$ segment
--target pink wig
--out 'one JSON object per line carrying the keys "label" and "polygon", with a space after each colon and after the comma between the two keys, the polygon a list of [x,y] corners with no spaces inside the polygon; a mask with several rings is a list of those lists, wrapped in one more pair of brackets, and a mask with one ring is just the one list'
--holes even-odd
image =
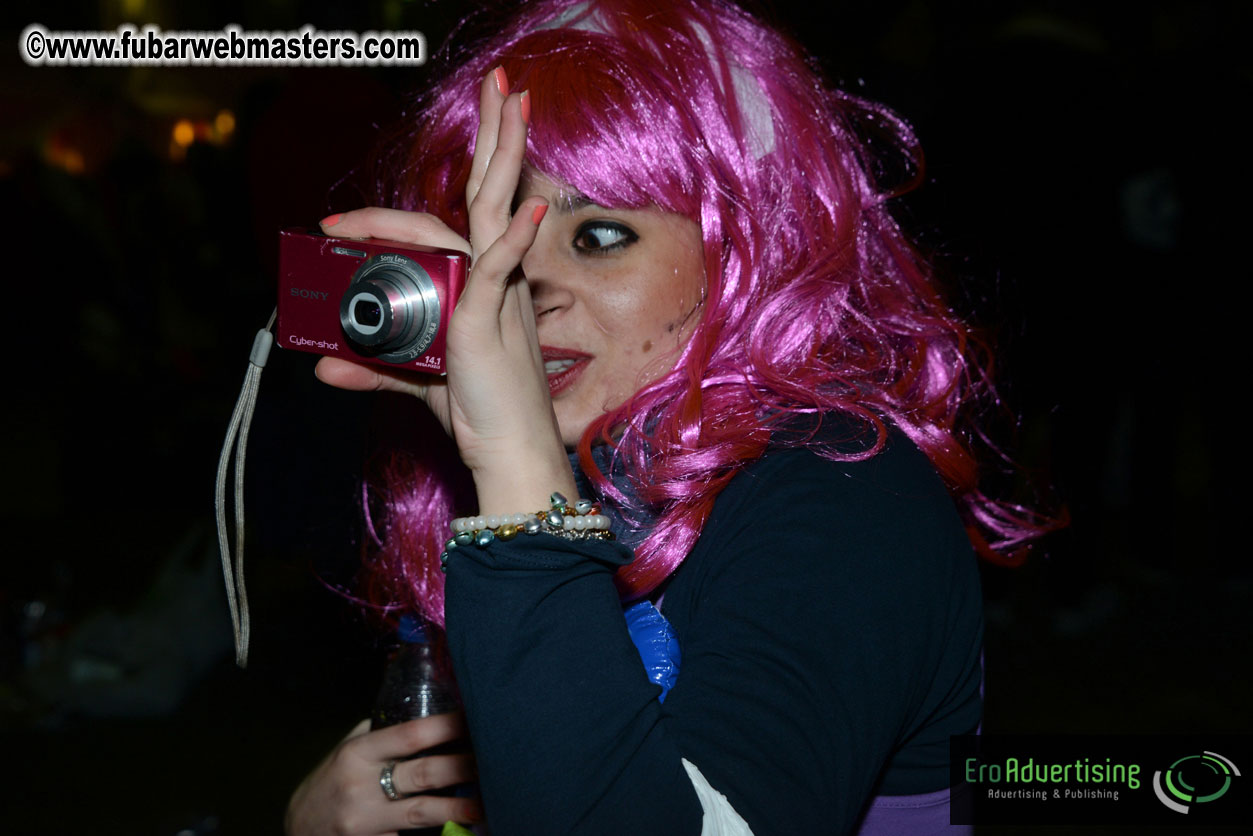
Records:
{"label": "pink wig", "polygon": [[[628,501],[593,464],[590,446],[613,439],[615,473],[627,474],[655,527],[617,578],[625,599],[646,596],[684,561],[723,486],[772,443],[816,447],[814,432],[781,432],[805,416],[814,431],[824,414],[841,413],[866,427],[859,446],[818,449],[831,459],[867,458],[881,450],[890,421],[927,454],[954,494],[978,551],[993,560],[1012,561],[1049,523],[1024,509],[991,500],[977,490],[977,466],[957,416],[995,396],[986,378],[986,353],[938,294],[933,277],[888,211],[887,202],[921,178],[921,157],[910,128],[887,109],[827,87],[796,45],[731,5],[715,0],[688,0],[659,4],[646,0],[540,1],[526,4],[496,35],[455,57],[461,65],[425,97],[424,116],[384,162],[391,176],[380,198],[390,205],[433,213],[464,234],[467,226],[464,196],[476,126],[479,81],[501,64],[516,90],[529,89],[532,103],[527,164],[609,208],[657,207],[695,220],[702,232],[707,291],[696,332],[672,369],[587,428],[578,448],[581,466],[605,496],[624,504]],[[394,600],[442,623],[442,586],[435,566],[447,528],[449,491],[430,479],[407,471],[392,473],[390,530],[373,572],[392,579]],[[875,172],[903,166],[910,182],[879,183]]]}

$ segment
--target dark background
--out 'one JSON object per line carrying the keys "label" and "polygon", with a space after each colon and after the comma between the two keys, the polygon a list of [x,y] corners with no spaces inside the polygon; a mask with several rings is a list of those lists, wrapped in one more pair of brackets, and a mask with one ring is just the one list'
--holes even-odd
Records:
{"label": "dark background", "polygon": [[[0,742],[15,777],[2,783],[0,831],[17,834],[276,833],[290,789],[366,711],[377,687],[380,644],[373,622],[335,589],[350,587],[360,551],[359,484],[372,400],[317,385],[311,356],[276,351],[265,374],[249,454],[249,581],[255,621],[249,670],[235,669],[210,518],[216,459],[255,333],[274,304],[275,230],[366,203],[357,168],[443,61],[436,51],[465,6],[414,1],[222,3],[202,9],[149,0],[10,5],[4,27],[0,193],[10,287],[4,494],[5,570],[0,580]],[[1152,2],[1136,5],[1012,0],[994,4],[921,1],[857,4],[816,17],[815,4],[772,3],[759,7],[806,44],[838,83],[893,106],[917,128],[928,160],[926,184],[898,209],[953,289],[954,304],[997,338],[1001,391],[1019,417],[997,430],[1049,501],[1065,501],[1073,524],[1020,570],[987,569],[987,730],[1050,733],[1250,732],[1250,572],[1246,561],[1243,420],[1248,144],[1242,116],[1253,85],[1247,47],[1253,7],[1236,3]],[[111,29],[126,21],[174,30],[221,29],[421,29],[436,56],[423,68],[30,68],[19,61],[18,32],[35,21],[52,31]],[[172,142],[178,120],[190,120],[197,139],[183,149]]]}

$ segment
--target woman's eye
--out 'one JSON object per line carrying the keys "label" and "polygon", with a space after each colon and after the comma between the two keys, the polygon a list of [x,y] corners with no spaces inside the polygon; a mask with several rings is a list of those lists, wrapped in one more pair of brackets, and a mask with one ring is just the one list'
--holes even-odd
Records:
{"label": "woman's eye", "polygon": [[576,249],[587,253],[600,254],[625,247],[638,240],[638,235],[627,227],[616,223],[599,221],[586,223],[580,227],[576,233],[573,244]]}

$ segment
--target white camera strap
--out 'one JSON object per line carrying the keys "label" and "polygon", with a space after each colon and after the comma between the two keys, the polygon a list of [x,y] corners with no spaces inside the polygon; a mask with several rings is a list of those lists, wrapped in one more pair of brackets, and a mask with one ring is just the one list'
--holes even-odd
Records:
{"label": "white camera strap", "polygon": [[[246,666],[249,641],[250,622],[243,567],[244,549],[244,488],[245,456],[249,429],[255,407],[261,374],[273,343],[272,328],[276,318],[276,308],[265,327],[257,332],[251,352],[248,370],[227,431],[218,466],[215,495],[215,503],[218,539],[223,573],[234,633],[236,661],[241,668]],[[233,569],[226,519],[226,486],[232,448],[234,452],[234,517],[235,539]]]}

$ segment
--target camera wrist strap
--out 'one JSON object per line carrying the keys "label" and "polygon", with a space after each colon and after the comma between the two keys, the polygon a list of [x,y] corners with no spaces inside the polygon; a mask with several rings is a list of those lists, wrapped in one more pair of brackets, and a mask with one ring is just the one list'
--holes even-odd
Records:
{"label": "camera wrist strap", "polygon": [[[234,634],[236,661],[241,668],[246,666],[249,642],[250,622],[243,567],[244,549],[244,489],[245,455],[249,430],[255,407],[261,374],[273,343],[272,328],[276,318],[276,308],[265,327],[257,332],[250,356],[249,367],[234,410],[220,456],[216,482],[215,505],[218,540],[224,578]],[[233,570],[226,518],[226,492],[227,474],[234,449],[234,524],[235,534]]]}

